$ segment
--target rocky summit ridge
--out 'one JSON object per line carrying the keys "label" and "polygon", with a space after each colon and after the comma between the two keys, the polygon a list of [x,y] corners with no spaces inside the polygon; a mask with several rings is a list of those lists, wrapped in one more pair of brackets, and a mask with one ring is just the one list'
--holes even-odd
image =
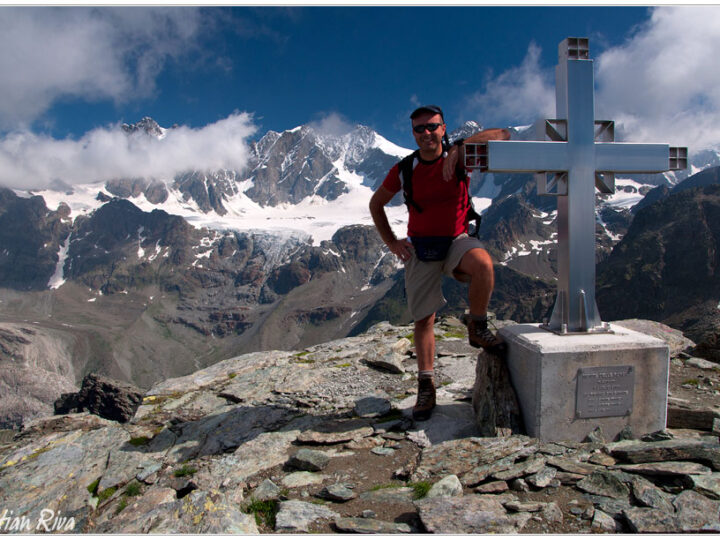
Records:
{"label": "rocky summit ridge", "polygon": [[[186,376],[159,382],[143,394],[142,403],[129,422],[116,422],[85,412],[59,415],[29,421],[20,432],[0,434],[0,532],[163,533],[444,533],[720,532],[720,448],[717,435],[719,413],[707,408],[718,399],[718,370],[684,353],[692,343],[663,324],[635,320],[618,322],[664,338],[671,346],[672,429],[652,434],[624,433],[625,441],[606,441],[596,429],[585,442],[542,442],[498,425],[488,425],[477,389],[488,357],[467,345],[463,325],[450,316],[436,323],[437,348],[436,377],[439,405],[429,422],[413,422],[409,416],[418,383],[410,327],[378,323],[362,335],[323,343],[302,350],[253,352],[222,361]],[[683,418],[697,421],[695,429],[679,429]]]}

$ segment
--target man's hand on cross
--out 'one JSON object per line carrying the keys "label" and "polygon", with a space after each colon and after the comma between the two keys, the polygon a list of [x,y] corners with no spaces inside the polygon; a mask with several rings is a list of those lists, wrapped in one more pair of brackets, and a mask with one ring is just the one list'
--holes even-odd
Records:
{"label": "man's hand on cross", "polygon": [[[476,133],[465,139],[465,143],[480,143],[492,140],[510,140],[511,136],[509,130],[501,128],[491,128]],[[464,163],[464,144],[460,147],[453,145],[448,151],[443,166],[443,180],[447,182],[452,178],[459,158]]]}

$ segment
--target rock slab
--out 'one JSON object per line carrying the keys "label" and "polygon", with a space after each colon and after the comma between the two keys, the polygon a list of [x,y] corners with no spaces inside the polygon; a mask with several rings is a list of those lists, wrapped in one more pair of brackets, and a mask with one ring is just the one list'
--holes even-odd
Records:
{"label": "rock slab", "polygon": [[514,534],[521,529],[527,516],[521,513],[509,515],[503,505],[502,496],[484,495],[472,495],[463,497],[440,497],[423,499],[415,503],[424,526],[430,533],[439,534]]}

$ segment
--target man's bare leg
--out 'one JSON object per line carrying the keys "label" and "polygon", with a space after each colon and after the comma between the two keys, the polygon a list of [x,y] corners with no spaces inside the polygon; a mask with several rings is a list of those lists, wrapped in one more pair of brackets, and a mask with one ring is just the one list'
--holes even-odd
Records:
{"label": "man's bare leg", "polygon": [[482,347],[486,350],[495,354],[502,355],[506,352],[506,343],[488,329],[487,312],[490,299],[494,286],[494,272],[491,258],[486,250],[479,248],[474,248],[465,253],[455,272],[469,277],[469,287],[468,294],[469,298],[470,314],[465,321],[468,327],[469,343],[475,347]]}
{"label": "man's bare leg", "polygon": [[414,337],[417,361],[418,367],[418,371],[431,371],[434,367],[435,345],[434,329],[435,313],[425,318],[415,322],[414,329]]}
{"label": "man's bare leg", "polygon": [[429,419],[435,406],[434,366],[435,348],[434,326],[435,313],[425,318],[415,322],[414,331],[415,348],[418,367],[418,392],[416,404],[413,408],[413,418],[420,421]]}
{"label": "man's bare leg", "polygon": [[464,274],[470,278],[468,293],[468,297],[471,315],[481,316],[486,315],[489,303],[494,286],[494,273],[492,261],[488,252],[481,248],[475,248],[466,252],[462,258],[459,264],[454,271],[457,273]]}

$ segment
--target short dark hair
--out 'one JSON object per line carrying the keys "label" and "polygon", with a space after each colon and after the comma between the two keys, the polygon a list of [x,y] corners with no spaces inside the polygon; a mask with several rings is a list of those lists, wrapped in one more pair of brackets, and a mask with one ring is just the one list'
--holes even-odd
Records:
{"label": "short dark hair", "polygon": [[439,114],[444,121],[444,116],[442,110],[439,106],[435,105],[427,105],[417,108],[410,116],[411,121],[422,114],[426,113]]}

